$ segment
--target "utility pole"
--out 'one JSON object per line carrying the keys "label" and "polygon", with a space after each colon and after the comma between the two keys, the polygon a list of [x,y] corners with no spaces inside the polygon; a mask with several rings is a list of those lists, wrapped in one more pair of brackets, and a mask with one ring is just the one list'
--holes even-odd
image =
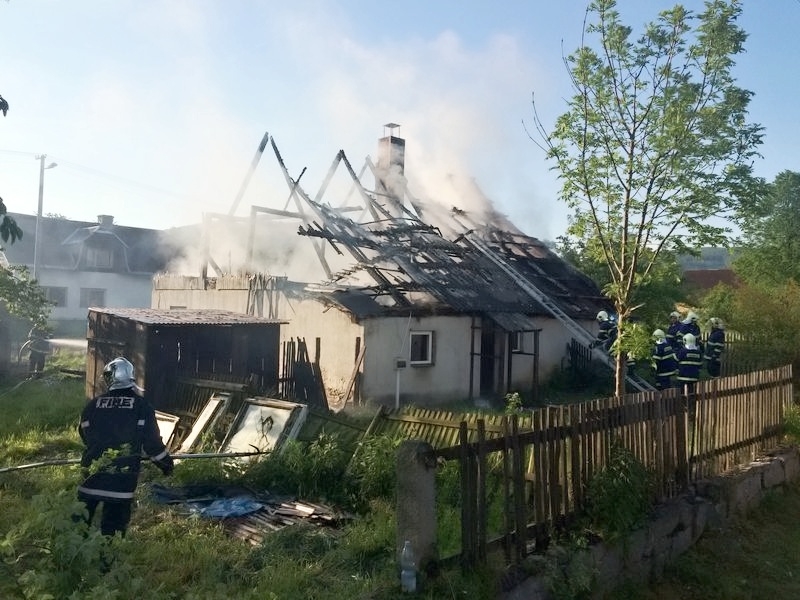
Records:
{"label": "utility pole", "polygon": [[57,163],[53,162],[45,167],[46,153],[35,157],[40,162],[39,177],[38,202],[35,230],[34,251],[32,278],[36,281],[38,273],[38,268],[40,260],[40,244],[41,224],[43,209],[43,196],[44,174],[45,169],[50,169],[56,167]]}

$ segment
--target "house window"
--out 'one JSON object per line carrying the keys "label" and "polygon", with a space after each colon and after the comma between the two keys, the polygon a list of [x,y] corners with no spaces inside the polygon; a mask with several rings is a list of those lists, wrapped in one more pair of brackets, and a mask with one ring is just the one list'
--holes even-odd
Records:
{"label": "house window", "polygon": [[89,307],[105,307],[105,289],[97,288],[80,288],[80,307],[84,308]]}
{"label": "house window", "polygon": [[43,286],[42,289],[44,293],[45,297],[48,302],[52,303],[54,307],[65,307],[67,304],[67,287],[59,287]]}
{"label": "house window", "polygon": [[409,365],[429,365],[433,364],[433,331],[412,331],[410,334],[410,346]]}
{"label": "house window", "polygon": [[85,263],[86,267],[93,268],[112,268],[112,250],[92,247],[86,247]]}
{"label": "house window", "polygon": [[523,331],[518,330],[510,333],[511,339],[511,351],[516,353],[520,353],[524,351],[523,345],[523,341],[524,337]]}

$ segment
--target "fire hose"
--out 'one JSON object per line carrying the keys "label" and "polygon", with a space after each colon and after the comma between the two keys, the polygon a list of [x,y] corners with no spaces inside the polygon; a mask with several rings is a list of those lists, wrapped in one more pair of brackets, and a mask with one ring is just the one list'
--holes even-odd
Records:
{"label": "fire hose", "polygon": [[[268,454],[268,451],[254,451],[250,452],[209,453],[194,453],[172,454],[173,460],[198,459],[233,458],[254,456]],[[20,465],[0,468],[0,474],[10,472],[37,468],[49,466],[55,466],[79,464],[82,459],[76,458],[67,458],[63,459],[55,459]]]}

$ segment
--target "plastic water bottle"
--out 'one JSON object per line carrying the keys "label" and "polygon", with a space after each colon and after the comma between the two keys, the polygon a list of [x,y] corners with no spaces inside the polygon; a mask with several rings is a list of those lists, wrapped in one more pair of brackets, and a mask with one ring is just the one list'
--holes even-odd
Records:
{"label": "plastic water bottle", "polygon": [[401,588],[403,592],[411,593],[416,592],[417,586],[417,565],[412,546],[410,541],[406,539],[400,557],[400,561],[401,573],[400,577],[401,581]]}

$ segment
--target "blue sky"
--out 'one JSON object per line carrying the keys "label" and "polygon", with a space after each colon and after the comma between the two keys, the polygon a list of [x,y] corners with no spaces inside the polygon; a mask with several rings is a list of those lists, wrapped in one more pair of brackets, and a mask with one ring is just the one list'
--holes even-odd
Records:
{"label": "blue sky", "polygon": [[[540,150],[529,138],[522,123],[531,124],[531,93],[535,93],[540,114],[548,125],[565,109],[570,90],[561,57],[579,45],[586,2],[407,0],[401,3],[347,0],[136,0],[12,0],[0,3],[0,38],[3,42],[0,92],[12,106],[7,118],[0,118],[0,193],[10,211],[36,214],[40,153],[59,166],[45,172],[44,212],[92,222],[98,214],[113,214],[118,224],[159,229],[200,222],[204,213],[228,213],[265,130],[273,136],[292,175],[307,169],[301,183],[314,195],[339,149],[343,149],[357,169],[374,150],[387,122],[400,123],[399,136],[406,138],[406,172],[421,195],[437,198],[449,173],[473,177],[489,198],[527,234],[552,240],[566,228],[565,207],[557,200],[558,182]],[[740,24],[749,34],[746,53],[738,58],[738,84],[754,92],[750,119],[765,126],[765,140],[755,172],[769,180],[784,169],[800,170],[795,154],[800,122],[794,115],[798,85],[794,60],[800,53],[800,0],[745,0]],[[235,214],[248,215],[250,204],[282,209],[288,195],[271,155],[265,154]],[[637,30],[674,1],[621,0],[618,4],[623,20]],[[703,2],[692,0],[682,4],[699,11]]]}

